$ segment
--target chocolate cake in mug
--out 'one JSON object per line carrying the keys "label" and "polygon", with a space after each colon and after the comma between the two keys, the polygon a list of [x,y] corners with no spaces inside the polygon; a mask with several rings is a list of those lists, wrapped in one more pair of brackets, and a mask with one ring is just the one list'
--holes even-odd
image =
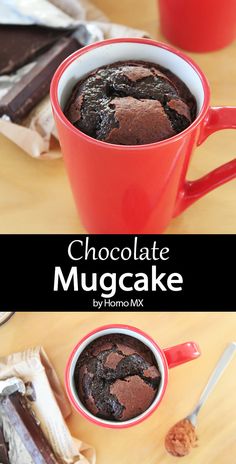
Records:
{"label": "chocolate cake in mug", "polygon": [[90,413],[97,417],[111,421],[127,421],[143,413],[153,402],[158,392],[161,379],[161,375],[153,353],[148,347],[134,337],[119,333],[101,336],[87,346],[83,351],[79,357],[75,368],[74,377],[75,386],[78,395],[82,403]]}
{"label": "chocolate cake in mug", "polygon": [[102,67],[90,73],[76,84],[66,104],[64,113],[70,122],[77,128],[86,134],[96,139],[110,143],[124,145],[136,145],[152,143],[169,138],[181,132],[189,126],[196,117],[196,101],[187,86],[171,71],[153,63],[138,61],[124,61]]}

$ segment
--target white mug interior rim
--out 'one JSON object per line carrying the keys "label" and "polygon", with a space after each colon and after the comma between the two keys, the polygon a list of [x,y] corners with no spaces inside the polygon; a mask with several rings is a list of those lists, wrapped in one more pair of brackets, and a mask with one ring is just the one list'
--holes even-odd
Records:
{"label": "white mug interior rim", "polygon": [[153,43],[131,42],[125,42],[104,42],[101,46],[93,47],[75,58],[68,65],[60,77],[58,83],[57,94],[60,107],[63,109],[76,83],[91,72],[100,67],[120,61],[133,60],[138,60],[155,63],[167,68],[179,77],[184,82],[195,97],[197,102],[197,116],[200,113],[203,106],[205,93],[204,92],[203,84],[199,75],[192,65],[177,53]]}
{"label": "white mug interior rim", "polygon": [[[165,370],[163,360],[159,352],[153,343],[147,338],[145,336],[134,330],[127,328],[115,327],[100,330],[93,334],[84,340],[80,345],[76,351],[71,361],[69,368],[69,387],[72,394],[75,402],[80,409],[85,413],[85,415],[91,418],[93,422],[95,421],[105,425],[110,426],[115,424],[117,427],[129,424],[131,425],[136,422],[148,415],[151,410],[155,409],[156,404],[158,403],[163,391],[165,383]],[[145,344],[152,352],[154,356],[161,374],[161,380],[158,391],[157,395],[147,410],[130,420],[117,422],[105,420],[91,414],[85,407],[80,400],[76,390],[74,378],[74,373],[76,364],[78,359],[82,352],[92,341],[105,335],[112,334],[116,333],[125,334],[133,337],[139,340]]]}

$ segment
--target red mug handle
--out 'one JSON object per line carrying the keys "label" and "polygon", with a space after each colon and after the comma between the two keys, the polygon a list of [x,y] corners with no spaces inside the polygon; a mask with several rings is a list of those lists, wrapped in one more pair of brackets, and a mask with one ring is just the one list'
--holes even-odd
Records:
{"label": "red mug handle", "polygon": [[[192,181],[185,181],[184,187],[178,197],[174,216],[178,215],[193,203],[214,189],[231,180],[236,178],[236,157],[233,160],[217,168],[199,179]],[[198,146],[202,144],[209,135],[215,132],[223,129],[234,128],[236,129],[236,107],[210,107],[204,122],[202,130],[198,142]]]}
{"label": "red mug handle", "polygon": [[163,350],[167,361],[168,367],[171,368],[198,358],[201,354],[200,349],[197,343],[190,341],[192,342],[187,342],[168,348]]}

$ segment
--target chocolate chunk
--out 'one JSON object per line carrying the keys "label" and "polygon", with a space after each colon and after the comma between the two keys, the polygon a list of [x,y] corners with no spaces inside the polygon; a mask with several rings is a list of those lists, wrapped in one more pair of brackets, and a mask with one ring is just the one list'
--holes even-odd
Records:
{"label": "chocolate chunk", "polygon": [[157,142],[172,137],[187,128],[196,117],[196,101],[187,86],[175,75],[171,71],[153,63],[133,61],[115,63],[95,70],[76,84],[66,105],[64,112],[69,121],[77,128],[89,136],[109,143],[125,145],[136,145]]}
{"label": "chocolate chunk", "polygon": [[[106,343],[102,343],[102,349],[103,351],[110,350],[111,350],[113,346],[114,345],[110,342]],[[101,351],[101,347],[99,343],[98,343],[94,346],[93,350],[93,354],[92,352],[93,356],[94,356],[98,355]]]}
{"label": "chocolate chunk", "polygon": [[5,441],[4,437],[3,430],[0,425],[0,463],[3,464],[10,464],[8,456],[8,447],[6,442]]}
{"label": "chocolate chunk", "polygon": [[107,357],[105,362],[104,365],[106,367],[113,369],[115,369],[120,361],[125,357],[120,354],[112,351]]}
{"label": "chocolate chunk", "polygon": [[11,73],[34,59],[38,54],[43,52],[52,45],[60,38],[69,32],[67,31],[37,26],[0,25],[0,41],[1,45],[0,50],[0,75]]}
{"label": "chocolate chunk", "polygon": [[78,42],[73,38],[64,38],[61,39],[45,53],[40,56],[31,71],[20,80],[0,101],[0,116],[6,115],[10,118],[12,122],[21,122],[38,102],[48,93],[52,77],[59,64],[70,54],[79,48]]}
{"label": "chocolate chunk", "polygon": [[14,428],[32,459],[35,464],[62,464],[60,459],[56,458],[51,447],[48,442],[41,429],[40,426],[35,417],[29,408],[26,398],[17,392],[7,396],[0,396],[0,411]]}
{"label": "chocolate chunk", "polygon": [[[152,143],[175,135],[175,132],[168,117],[165,112],[160,102],[156,100],[143,99],[139,100],[132,97],[126,97],[122,98],[115,98],[112,102],[115,111],[114,116],[118,122],[117,127],[111,128],[105,119],[105,134],[104,131],[104,126],[101,127],[101,131],[98,131],[98,139],[104,140],[110,143],[119,144],[121,140],[123,145],[138,145],[144,143]],[[137,131],[137,127],[140,129]]]}
{"label": "chocolate chunk", "polygon": [[136,353],[137,350],[133,347],[126,345],[122,343],[117,343],[117,346],[116,344],[118,351],[119,351],[124,355],[131,355],[135,353]]}
{"label": "chocolate chunk", "polygon": [[150,349],[136,338],[121,334],[112,334],[98,338],[87,347],[81,354],[76,365],[74,377],[76,388],[81,401],[84,405],[93,415],[113,421],[119,421],[128,420],[139,415],[149,407],[157,395],[161,378],[157,364],[153,354]]}
{"label": "chocolate chunk", "polygon": [[124,406],[121,417],[121,420],[126,420],[130,418],[135,417],[143,412],[150,406],[154,399],[156,394],[155,390],[137,375],[133,375],[135,376],[127,377],[123,380],[117,379],[112,385],[110,389],[111,394],[115,395],[120,404]]}
{"label": "chocolate chunk", "polygon": [[143,374],[145,377],[154,379],[160,375],[159,371],[157,370],[156,366],[151,366],[149,367],[143,371]]}

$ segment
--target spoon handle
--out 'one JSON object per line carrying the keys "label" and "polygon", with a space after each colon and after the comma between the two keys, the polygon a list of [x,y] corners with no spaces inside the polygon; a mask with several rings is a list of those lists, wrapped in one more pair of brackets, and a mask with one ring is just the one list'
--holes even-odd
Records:
{"label": "spoon handle", "polygon": [[192,412],[190,416],[194,415],[195,416],[196,416],[203,405],[206,401],[209,395],[213,389],[231,360],[236,350],[236,342],[231,342],[224,351],[216,365],[216,366],[210,377],[208,382],[200,397],[198,402],[196,406]]}

